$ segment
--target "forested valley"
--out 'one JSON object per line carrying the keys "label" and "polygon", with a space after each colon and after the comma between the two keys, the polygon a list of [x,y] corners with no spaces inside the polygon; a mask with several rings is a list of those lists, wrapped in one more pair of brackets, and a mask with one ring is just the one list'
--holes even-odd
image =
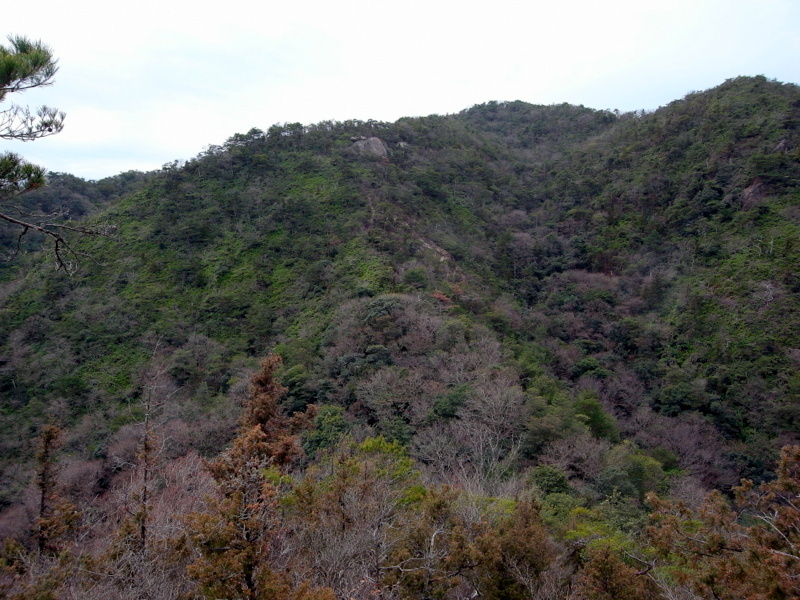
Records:
{"label": "forested valley", "polygon": [[0,596],[22,599],[558,599],[770,599],[800,597],[800,104],[800,87],[760,77],[738,77],[650,112],[622,113],[570,105],[489,102],[454,114],[397,120],[281,124],[240,133],[188,160],[96,181],[52,173],[48,187],[19,196],[30,210],[61,212],[106,234],[71,237],[70,269],[55,270],[49,240],[0,228],[0,390]]}

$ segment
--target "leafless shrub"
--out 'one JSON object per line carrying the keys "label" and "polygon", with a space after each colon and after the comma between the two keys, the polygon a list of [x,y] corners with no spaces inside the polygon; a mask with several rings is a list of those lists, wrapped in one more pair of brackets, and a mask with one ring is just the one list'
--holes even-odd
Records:
{"label": "leafless shrub", "polygon": [[605,457],[611,446],[610,442],[595,438],[588,434],[580,434],[552,442],[546,446],[539,459],[541,463],[554,466],[565,472],[572,478],[581,481],[590,481],[596,478],[604,467]]}

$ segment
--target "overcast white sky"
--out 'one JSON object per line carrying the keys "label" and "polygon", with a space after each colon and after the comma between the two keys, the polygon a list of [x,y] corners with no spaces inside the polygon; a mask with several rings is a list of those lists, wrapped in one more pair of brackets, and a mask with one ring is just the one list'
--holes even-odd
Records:
{"label": "overcast white sky", "polygon": [[0,150],[12,150],[49,169],[95,179],[133,169],[153,170],[172,160],[192,158],[210,144],[220,144],[233,134],[285,122],[315,123],[322,120],[369,119],[393,121],[401,117],[452,113],[489,100],[522,100],[539,104],[567,102],[603,109],[655,109],[692,91],[707,89],[735,76],[761,74],[785,82],[800,83],[800,1],[796,0],[480,0],[405,0],[400,2],[353,0],[191,0],[144,0],[116,3],[105,0],[38,0],[33,7],[5,12],[1,34],[23,34],[52,46],[61,66],[54,86],[7,98],[1,109],[11,103],[55,106],[67,113],[65,130],[56,136],[24,144],[0,142]]}

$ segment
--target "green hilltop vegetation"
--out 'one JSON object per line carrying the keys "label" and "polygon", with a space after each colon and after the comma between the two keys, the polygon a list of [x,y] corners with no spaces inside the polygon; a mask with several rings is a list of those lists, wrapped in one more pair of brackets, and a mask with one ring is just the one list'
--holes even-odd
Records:
{"label": "green hilltop vegetation", "polygon": [[[12,261],[0,266],[0,537],[10,537],[0,561],[10,598],[58,598],[77,585],[86,597],[277,598],[541,598],[779,598],[797,596],[795,532],[773,538],[757,527],[758,514],[800,520],[779,500],[798,485],[800,412],[800,88],[761,77],[739,77],[647,113],[621,113],[568,105],[489,102],[452,115],[400,119],[394,123],[352,121],[278,125],[233,136],[186,162],[89,183],[64,173],[23,199],[41,211],[64,205],[88,224],[114,224],[114,236],[72,238],[83,257],[75,275],[53,270],[46,242],[31,236]],[[18,232],[0,229],[3,253],[14,253]],[[144,566],[165,553],[173,557],[146,578]],[[76,575],[69,561],[81,561],[100,578]],[[66,502],[77,517],[51,524]],[[60,475],[50,483],[44,474],[56,455]],[[736,521],[728,503],[752,516]]]}

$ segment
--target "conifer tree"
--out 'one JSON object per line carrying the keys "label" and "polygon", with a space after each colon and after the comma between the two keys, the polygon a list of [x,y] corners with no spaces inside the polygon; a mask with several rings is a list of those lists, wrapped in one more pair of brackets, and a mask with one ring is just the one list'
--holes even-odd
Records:
{"label": "conifer tree", "polygon": [[36,467],[35,482],[38,489],[38,513],[33,530],[33,537],[40,554],[56,552],[58,548],[56,540],[68,532],[75,523],[78,516],[77,508],[65,498],[59,495],[57,453],[60,447],[61,429],[56,425],[51,423],[42,427],[39,437],[39,447],[36,453]]}
{"label": "conifer tree", "polygon": [[588,561],[577,577],[575,582],[574,597],[583,600],[659,600],[664,598],[659,592],[654,582],[643,573],[628,565],[607,545],[590,550]]}
{"label": "conifer tree", "polygon": [[[40,41],[31,41],[21,36],[8,36],[9,47],[0,45],[0,101],[4,101],[7,94],[25,91],[31,89],[51,85],[58,68],[52,50]],[[55,134],[62,130],[65,114],[53,108],[42,106],[32,114],[29,108],[13,105],[0,113],[0,139],[14,139],[28,141]]]}
{"label": "conifer tree", "polygon": [[735,490],[735,503],[731,504],[719,491],[712,492],[698,508],[693,510],[679,502],[663,501],[651,495],[648,500],[654,508],[649,536],[654,545],[670,565],[677,580],[688,585],[702,596],[730,600],[745,598],[756,600],[800,597],[800,506],[797,501],[800,490],[800,446],[783,447],[775,480],[756,486],[749,480],[743,480]]}
{"label": "conifer tree", "polygon": [[198,557],[189,567],[189,575],[197,581],[205,598],[240,598],[250,600],[288,600],[333,599],[333,594],[328,590],[313,589],[305,584],[295,585],[287,574],[273,568],[270,564],[270,553],[280,534],[280,525],[276,510],[279,490],[278,482],[294,460],[302,454],[297,435],[313,419],[313,410],[291,417],[283,415],[278,402],[287,390],[277,382],[275,371],[280,364],[280,357],[272,356],[262,361],[261,369],[252,379],[239,433],[230,449],[208,464],[208,468],[217,483],[219,495],[212,500],[208,512],[191,514],[188,519],[191,540]]}
{"label": "conifer tree", "polygon": [[[46,214],[34,214],[12,203],[18,196],[46,185],[45,168],[30,163],[14,152],[2,152],[0,156],[0,220],[20,229],[17,247],[19,252],[21,238],[31,231],[40,233],[52,241],[57,268],[72,272],[76,266],[68,257],[77,258],[78,254],[61,232],[70,231],[88,235],[105,235],[108,231],[72,226],[58,221],[62,217],[66,216],[64,210]],[[21,36],[8,36],[8,46],[0,45],[0,102],[5,101],[8,94],[23,92],[32,89],[51,85],[59,67],[51,49],[40,41],[33,41]],[[29,141],[56,134],[62,130],[66,114],[58,110],[44,105],[32,112],[28,107],[13,104],[8,108],[0,111],[0,139]]]}
{"label": "conifer tree", "polygon": [[[20,36],[9,36],[9,47],[0,45],[0,102],[4,101],[7,95],[52,84],[58,68],[51,49],[39,41],[32,41]],[[0,139],[28,141],[57,133],[63,128],[65,114],[43,105],[33,114],[28,107],[12,105],[0,113]],[[45,182],[45,173],[43,168],[28,163],[15,153],[6,152],[0,156],[0,201],[5,201],[25,192],[42,186]],[[25,227],[34,226],[13,218],[4,211],[0,211],[0,219]]]}
{"label": "conifer tree", "polygon": [[558,557],[558,548],[550,538],[541,521],[538,504],[524,498],[518,502],[513,513],[493,526],[486,526],[486,532],[475,541],[476,569],[472,578],[482,598],[497,599],[538,597],[539,592],[548,585],[557,585],[561,583],[544,577]]}

